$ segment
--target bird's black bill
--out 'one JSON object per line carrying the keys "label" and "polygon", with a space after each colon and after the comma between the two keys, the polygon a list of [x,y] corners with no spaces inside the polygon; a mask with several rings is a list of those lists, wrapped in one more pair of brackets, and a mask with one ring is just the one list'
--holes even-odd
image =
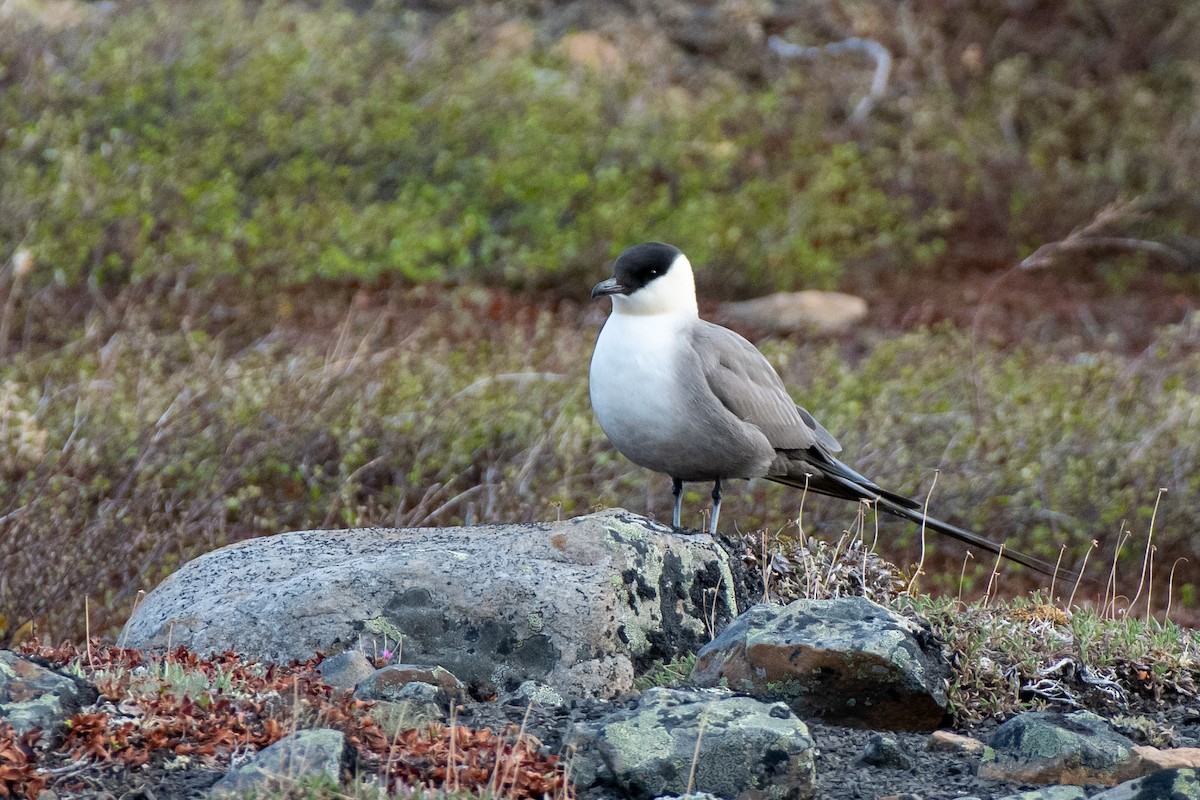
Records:
{"label": "bird's black bill", "polygon": [[619,283],[615,278],[609,278],[595,285],[591,292],[591,297],[595,298],[620,294],[622,295],[630,293],[628,288]]}

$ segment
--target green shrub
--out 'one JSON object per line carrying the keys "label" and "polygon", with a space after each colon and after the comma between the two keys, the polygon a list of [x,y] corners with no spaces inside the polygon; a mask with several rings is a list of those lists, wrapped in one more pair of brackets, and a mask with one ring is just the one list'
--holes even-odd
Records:
{"label": "green shrub", "polygon": [[639,239],[661,238],[684,243],[698,261],[748,272],[730,281],[741,288],[831,283],[845,261],[889,250],[896,259],[926,259],[938,229],[890,189],[894,167],[888,152],[821,139],[819,115],[807,121],[769,89],[750,95],[717,83],[697,91],[687,103],[668,102],[669,90],[636,73],[612,81],[537,51],[518,56],[490,51],[477,22],[462,14],[424,34],[394,18],[354,15],[333,5],[317,11],[279,2],[251,5],[225,0],[186,5],[148,0],[124,4],[92,33],[66,31],[45,42],[54,59],[20,59],[28,41],[17,32],[0,38],[0,57],[25,66],[4,76],[0,120],[9,132],[0,145],[0,173],[5,185],[0,218],[0,258],[22,246],[34,254],[44,280],[109,287],[163,275],[199,286],[226,274],[263,289],[321,278],[368,280],[391,275],[410,281],[500,281],[517,287],[585,284],[614,252]]}

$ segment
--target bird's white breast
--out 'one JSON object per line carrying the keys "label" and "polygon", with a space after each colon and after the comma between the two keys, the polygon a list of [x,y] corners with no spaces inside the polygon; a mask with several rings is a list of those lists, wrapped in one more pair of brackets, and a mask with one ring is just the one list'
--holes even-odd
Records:
{"label": "bird's white breast", "polygon": [[682,339],[689,318],[679,315],[658,314],[642,315],[613,313],[607,320],[597,341],[590,367],[590,394],[594,412],[604,432],[618,449],[637,463],[655,468],[636,455],[672,438],[683,408],[676,366],[678,350],[687,343]]}

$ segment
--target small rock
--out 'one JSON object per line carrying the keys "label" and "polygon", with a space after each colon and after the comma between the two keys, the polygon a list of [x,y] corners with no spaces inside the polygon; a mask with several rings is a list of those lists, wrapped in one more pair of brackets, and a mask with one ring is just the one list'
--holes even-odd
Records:
{"label": "small rock", "polygon": [[1028,712],[1016,716],[999,726],[992,735],[990,744],[993,750],[984,757],[979,769],[979,777],[1025,784],[1114,785],[1127,777],[1133,767],[1133,742],[1126,737],[1113,731],[1104,719],[1090,712],[1066,714],[1047,712]]}
{"label": "small rock", "polygon": [[684,690],[653,688],[643,693],[636,708],[619,710],[597,722],[575,724],[568,735],[567,744],[575,748],[572,775],[577,787],[584,788],[602,782],[619,786],[623,795],[633,799],[685,794],[688,787],[731,800],[753,800],[764,797],[793,800],[811,797],[814,791],[814,746],[806,726],[782,703],[767,704],[723,690]]}
{"label": "small rock", "polygon": [[401,694],[409,684],[420,683],[428,685],[443,693],[448,698],[456,698],[464,696],[466,691],[465,686],[449,671],[441,667],[427,667],[409,664],[393,664],[376,670],[358,683],[354,693],[357,698],[368,700],[393,700],[413,697],[411,693]]}
{"label": "small rock", "polygon": [[1133,751],[1136,760],[1143,765],[1139,770],[1142,774],[1148,774],[1156,770],[1169,769],[1195,768],[1200,767],[1200,748],[1183,748],[1161,749],[1150,746],[1134,746]]}
{"label": "small rock", "polygon": [[49,734],[47,738],[52,742],[57,740],[57,734],[63,723],[83,706],[94,702],[98,696],[95,689],[85,682],[45,668],[10,651],[0,651],[0,720],[10,723],[18,733],[24,733],[34,728],[40,728]]}
{"label": "small rock", "polygon": [[210,790],[210,797],[221,797],[246,793],[252,791],[259,793],[286,791],[302,778],[324,776],[335,785],[339,782],[345,753],[345,737],[342,732],[330,729],[318,728],[297,731],[263,750],[245,765],[226,774]]}
{"label": "small rock", "polygon": [[958,734],[951,731],[942,730],[931,733],[928,741],[927,750],[941,752],[955,752],[972,757],[983,757],[987,747],[983,742],[975,738]]}
{"label": "small rock", "polygon": [[523,20],[512,20],[502,23],[491,29],[489,37],[492,55],[503,58],[514,59],[527,55],[533,48],[535,40],[535,31],[529,23]]}
{"label": "small rock", "polygon": [[413,699],[403,699],[394,701],[379,701],[366,712],[388,737],[393,737],[401,731],[426,727],[432,724],[444,722],[446,716],[440,705]]}
{"label": "small rock", "polygon": [[[1087,796],[1085,791],[1077,786],[1052,786],[1005,796],[996,800],[1084,800]],[[963,798],[960,800],[970,800],[970,798]]]}
{"label": "small rock", "polygon": [[586,67],[597,72],[614,73],[622,72],[626,67],[626,62],[619,49],[610,41],[594,31],[580,31],[565,35],[559,42],[558,49],[566,59],[577,65]]}
{"label": "small rock", "polygon": [[387,699],[369,698],[377,700],[377,705],[367,713],[387,732],[393,735],[397,732],[444,721],[449,704],[456,701],[436,685],[418,680],[414,680],[398,687],[389,687],[386,693]]}
{"label": "small rock", "polygon": [[520,685],[514,693],[512,702],[523,704],[532,704],[543,708],[556,709],[564,707],[566,702],[562,695],[551,687],[532,681],[526,681]]}
{"label": "small rock", "polygon": [[853,763],[857,766],[862,765],[907,770],[913,768],[913,760],[904,750],[898,741],[892,737],[875,734],[870,737]]}
{"label": "small rock", "polygon": [[859,297],[843,293],[808,290],[792,293],[779,293],[746,301],[726,304],[721,307],[721,314],[729,321],[769,333],[782,334],[813,332],[824,334],[838,334],[846,332],[866,318],[868,310],[866,301]]}
{"label": "small rock", "polygon": [[1200,772],[1192,768],[1166,769],[1121,784],[1111,789],[1092,796],[1091,800],[1200,800]]}
{"label": "small rock", "polygon": [[376,669],[363,652],[356,650],[350,650],[325,659],[317,668],[325,683],[339,689],[354,689],[358,683],[374,673]]}
{"label": "small rock", "polygon": [[884,795],[877,798],[877,800],[923,800],[919,795],[912,793],[902,793],[900,794]]}
{"label": "small rock", "polygon": [[729,688],[762,698],[781,699],[800,715],[814,715],[838,724],[894,730],[930,730],[944,722],[949,668],[938,642],[928,628],[861,597],[846,597],[830,600],[798,600],[786,606],[758,605],[741,615],[714,640],[700,649],[690,680],[697,686],[717,686],[726,680]]}

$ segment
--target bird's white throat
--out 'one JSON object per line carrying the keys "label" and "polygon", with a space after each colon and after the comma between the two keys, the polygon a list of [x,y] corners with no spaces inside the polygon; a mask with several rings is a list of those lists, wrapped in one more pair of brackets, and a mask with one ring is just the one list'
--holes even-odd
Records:
{"label": "bird's white throat", "polygon": [[612,295],[614,314],[631,315],[678,315],[693,318],[698,317],[698,311],[693,270],[686,256],[680,253],[667,271],[630,295]]}

